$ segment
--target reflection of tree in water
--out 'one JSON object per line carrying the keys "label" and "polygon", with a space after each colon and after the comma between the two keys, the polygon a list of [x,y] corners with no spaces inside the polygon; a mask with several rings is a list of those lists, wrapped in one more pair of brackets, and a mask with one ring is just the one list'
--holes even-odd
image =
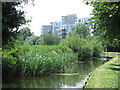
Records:
{"label": "reflection of tree in water", "polygon": [[64,76],[60,75],[62,76],[53,76],[49,77],[51,76],[47,77],[43,77],[39,78],[41,77],[35,78],[28,78],[25,80],[26,79],[22,80],[21,80],[20,84],[21,82],[21,85],[15,87],[33,88],[59,88],[65,85],[70,86],[75,86],[77,82],[78,84],[82,79],[80,75],[66,76],[68,75]]}

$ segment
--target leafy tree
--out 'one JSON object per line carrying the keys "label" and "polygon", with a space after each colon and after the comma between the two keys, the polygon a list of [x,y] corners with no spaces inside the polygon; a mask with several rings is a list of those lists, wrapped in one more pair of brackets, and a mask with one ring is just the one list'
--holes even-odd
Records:
{"label": "leafy tree", "polygon": [[2,5],[2,37],[3,43],[2,41],[3,46],[7,45],[8,44],[14,46],[14,42],[16,38],[19,27],[20,26],[24,24],[25,24],[31,20],[26,20],[25,18],[24,11],[21,9],[19,8],[23,8],[23,5],[28,4],[30,2],[30,4],[34,5],[33,2],[35,0],[29,0],[29,1],[27,0],[19,0],[19,2],[4,2],[0,3],[0,8]]}
{"label": "leafy tree", "polygon": [[41,37],[32,35],[33,36],[31,36],[26,39],[24,44],[33,45],[43,45],[43,39]]}
{"label": "leafy tree", "polygon": [[72,29],[71,33],[68,35],[75,34],[76,35],[77,34],[82,38],[86,38],[89,34],[89,27],[82,23],[79,23],[75,25]]}
{"label": "leafy tree", "polygon": [[30,32],[32,31],[27,27],[26,27],[22,29],[18,32],[18,39],[24,41],[29,37],[33,35],[34,34]]}
{"label": "leafy tree", "polygon": [[115,45],[120,46],[120,24],[119,26],[120,20],[120,1],[118,2],[86,2],[86,4],[88,4],[94,7],[93,11],[92,12],[93,17],[92,20],[94,32],[96,33],[96,32],[100,34],[104,40],[109,42],[109,44],[111,44]]}
{"label": "leafy tree", "polygon": [[20,26],[23,24],[27,23],[26,22],[24,15],[24,11],[20,10],[18,10],[15,8],[20,6],[20,2],[2,2],[2,33],[3,45],[6,44],[10,43],[14,40],[12,39],[15,38],[19,27]]}
{"label": "leafy tree", "polygon": [[54,45],[59,44],[60,40],[60,37],[59,36],[55,36],[50,33],[49,33],[46,35],[42,36],[44,44],[45,45]]}

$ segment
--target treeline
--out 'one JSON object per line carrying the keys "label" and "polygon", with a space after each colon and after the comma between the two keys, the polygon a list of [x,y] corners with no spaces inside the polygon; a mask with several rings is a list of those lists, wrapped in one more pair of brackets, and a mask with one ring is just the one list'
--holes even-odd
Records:
{"label": "treeline", "polygon": [[18,31],[20,32],[17,34],[17,42],[21,43],[19,44],[28,45],[55,45],[59,44],[60,40],[60,37],[55,35],[53,35],[50,31],[48,34],[40,36],[35,36],[33,32],[31,32],[31,30],[27,27],[24,28]]}

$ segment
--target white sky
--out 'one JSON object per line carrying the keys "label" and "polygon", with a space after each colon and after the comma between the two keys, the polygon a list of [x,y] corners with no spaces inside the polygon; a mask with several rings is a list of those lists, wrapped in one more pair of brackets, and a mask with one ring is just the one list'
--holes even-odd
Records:
{"label": "white sky", "polygon": [[79,17],[88,17],[92,10],[92,7],[84,4],[83,1],[84,0],[34,0],[34,2],[35,6],[29,5],[27,5],[23,8],[25,9],[27,13],[26,12],[26,16],[31,17],[32,17],[32,22],[29,24],[31,25],[30,28],[34,34],[38,36],[39,35],[41,34],[41,26],[43,25],[47,25],[51,23],[49,22],[60,21],[61,21],[61,16],[67,15],[70,14],[76,14],[78,18]]}

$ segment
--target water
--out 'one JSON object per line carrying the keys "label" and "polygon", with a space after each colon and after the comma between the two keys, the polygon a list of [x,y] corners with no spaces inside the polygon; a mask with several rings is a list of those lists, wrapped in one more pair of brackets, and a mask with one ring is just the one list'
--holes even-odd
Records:
{"label": "water", "polygon": [[81,62],[74,62],[74,63],[72,62],[67,64],[65,68],[65,73],[57,74],[51,76],[37,77],[31,77],[16,79],[4,81],[4,83],[2,85],[3,88],[82,88],[82,84],[84,81],[85,77],[87,77],[89,73],[97,67],[106,62],[107,61],[101,60],[89,60],[91,61]]}

